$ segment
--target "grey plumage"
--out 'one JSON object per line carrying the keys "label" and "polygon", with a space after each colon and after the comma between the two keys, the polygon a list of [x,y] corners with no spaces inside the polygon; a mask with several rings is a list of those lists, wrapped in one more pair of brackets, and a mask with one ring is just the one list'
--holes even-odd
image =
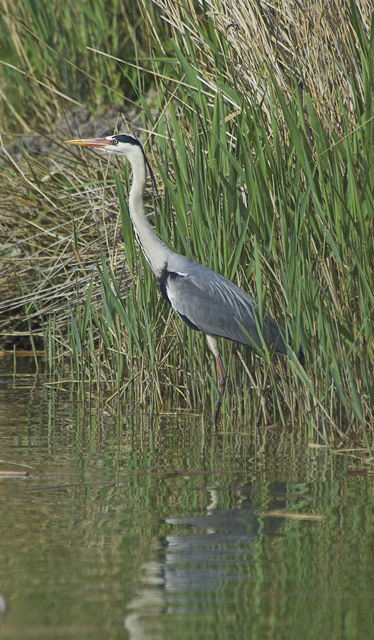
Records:
{"label": "grey plumage", "polygon": [[[177,254],[172,254],[159,281],[160,287],[164,296],[169,302],[172,307],[185,322],[194,328],[204,333],[222,337],[248,345],[252,345],[253,340],[259,347],[263,346],[256,326],[260,321],[257,304],[254,299],[240,288],[221,275],[206,267]],[[263,319],[262,334],[267,347],[283,355],[287,355],[286,341],[284,332],[269,314],[265,314]]]}

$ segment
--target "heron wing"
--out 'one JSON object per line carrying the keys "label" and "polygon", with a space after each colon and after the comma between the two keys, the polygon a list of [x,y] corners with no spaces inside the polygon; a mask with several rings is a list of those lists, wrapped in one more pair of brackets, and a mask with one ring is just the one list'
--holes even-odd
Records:
{"label": "heron wing", "polygon": [[[248,334],[255,343],[261,346],[261,340],[258,332],[256,318],[258,311],[257,303],[240,288],[222,276],[196,263],[188,263],[190,268],[176,272],[169,271],[165,279],[165,293],[172,307],[188,325],[205,333],[223,337],[246,344],[251,344]],[[287,350],[284,333],[273,318],[266,313],[263,323],[262,334],[269,348],[274,345],[277,351],[286,354]]]}

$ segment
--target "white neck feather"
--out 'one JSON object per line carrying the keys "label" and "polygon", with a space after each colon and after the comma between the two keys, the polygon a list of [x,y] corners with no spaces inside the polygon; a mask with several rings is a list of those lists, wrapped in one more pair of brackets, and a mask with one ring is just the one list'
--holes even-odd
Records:
{"label": "white neck feather", "polygon": [[159,278],[167,265],[168,256],[171,252],[156,235],[147,220],[144,209],[144,192],[146,181],[146,165],[143,154],[140,148],[136,147],[129,158],[133,171],[132,184],[129,195],[129,210],[136,237],[146,258],[148,261],[155,276]]}

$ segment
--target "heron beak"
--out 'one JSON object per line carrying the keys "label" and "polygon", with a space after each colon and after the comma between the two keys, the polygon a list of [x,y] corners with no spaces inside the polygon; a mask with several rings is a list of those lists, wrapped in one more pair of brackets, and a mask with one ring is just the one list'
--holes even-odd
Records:
{"label": "heron beak", "polygon": [[91,147],[98,148],[104,148],[111,144],[110,142],[111,141],[106,138],[92,138],[88,139],[68,140],[67,139],[66,143],[74,145]]}

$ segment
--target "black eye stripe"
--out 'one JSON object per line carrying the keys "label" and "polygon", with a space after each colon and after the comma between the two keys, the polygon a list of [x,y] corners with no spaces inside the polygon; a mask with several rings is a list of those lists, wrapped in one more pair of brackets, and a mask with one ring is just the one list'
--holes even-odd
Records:
{"label": "black eye stripe", "polygon": [[112,137],[112,143],[114,140],[118,141],[113,143],[117,145],[119,141],[125,143],[130,144],[134,146],[141,146],[140,142],[134,137],[130,135],[124,134],[118,134]]}

